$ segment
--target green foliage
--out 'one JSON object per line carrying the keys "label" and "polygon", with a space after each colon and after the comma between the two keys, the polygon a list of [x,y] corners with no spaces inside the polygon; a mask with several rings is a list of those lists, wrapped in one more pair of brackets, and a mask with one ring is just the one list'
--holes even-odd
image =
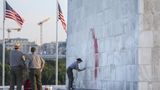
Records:
{"label": "green foliage", "polygon": [[2,62],[2,44],[0,44],[0,62]]}
{"label": "green foliage", "polygon": [[[5,85],[9,85],[10,81],[10,68],[8,64],[5,64]],[[2,64],[0,62],[0,85],[2,85]]]}
{"label": "green foliage", "polygon": [[2,63],[0,63],[0,85],[2,85]]}
{"label": "green foliage", "polygon": [[46,63],[44,69],[42,73],[42,80],[43,84],[48,85],[56,84],[53,82],[55,81],[54,76],[55,78],[55,69],[54,65],[55,67],[55,62],[53,61],[46,61]]}
{"label": "green foliage", "polygon": [[59,79],[58,84],[65,84],[66,76],[66,60],[62,60],[64,59],[60,60],[59,59],[58,68],[59,66],[58,75],[59,73],[58,79],[58,81]]}
{"label": "green foliage", "polygon": [[[55,83],[55,74],[56,72],[55,61],[51,60],[47,60],[45,66],[45,67],[42,73],[42,80],[43,84],[48,85],[54,85]],[[59,59],[59,65],[58,78],[59,82],[58,80],[58,84],[62,85],[65,84],[66,74],[66,62],[65,58],[63,59]]]}
{"label": "green foliage", "polygon": [[10,83],[10,68],[9,64],[5,64],[5,85],[9,85]]}

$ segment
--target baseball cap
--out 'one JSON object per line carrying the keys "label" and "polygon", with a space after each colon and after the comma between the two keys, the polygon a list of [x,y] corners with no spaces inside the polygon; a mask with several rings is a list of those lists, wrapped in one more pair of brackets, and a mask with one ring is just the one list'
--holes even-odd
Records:
{"label": "baseball cap", "polygon": [[81,58],[77,58],[77,62],[78,61],[82,62],[82,59]]}

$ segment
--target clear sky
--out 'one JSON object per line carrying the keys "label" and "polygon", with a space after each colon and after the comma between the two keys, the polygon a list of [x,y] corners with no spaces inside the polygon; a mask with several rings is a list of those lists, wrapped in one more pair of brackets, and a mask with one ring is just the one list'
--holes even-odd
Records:
{"label": "clear sky", "polygon": [[[53,42],[56,41],[56,0],[7,0],[7,1],[12,8],[22,17],[23,17],[25,21],[23,27],[22,25],[22,29],[20,32],[12,31],[10,35],[10,38],[28,38],[30,42],[31,41],[37,41],[35,42],[39,44],[40,42],[40,27],[37,23],[43,20],[48,17],[50,18],[48,21],[43,24],[43,43],[49,42]],[[67,36],[65,32],[62,27],[60,20],[59,22],[58,33],[59,33],[58,37],[59,41],[66,41],[66,38]],[[1,0],[0,3],[0,39],[2,39],[3,31],[2,33],[3,19],[3,0]],[[10,28],[15,28],[19,27],[17,23],[13,20],[6,18],[5,23],[5,29]],[[66,23],[67,21],[67,0],[59,0],[60,5],[63,13],[65,17]],[[5,33],[5,36],[7,39],[8,35],[7,30]]]}

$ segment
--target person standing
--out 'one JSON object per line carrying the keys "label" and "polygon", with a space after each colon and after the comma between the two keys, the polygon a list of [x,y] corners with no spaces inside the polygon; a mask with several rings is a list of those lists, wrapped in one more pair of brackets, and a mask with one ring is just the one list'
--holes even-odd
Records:
{"label": "person standing", "polygon": [[29,65],[29,75],[31,82],[31,86],[32,90],[38,90],[36,89],[41,90],[42,90],[42,84],[41,77],[41,73],[44,67],[45,63],[44,59],[39,55],[35,53],[36,49],[37,48],[33,47],[31,49],[31,53],[33,53],[28,55]]}
{"label": "person standing", "polygon": [[69,81],[68,84],[68,88],[69,90],[73,90],[73,83],[74,79],[73,74],[73,69],[77,70],[78,71],[82,71],[86,69],[87,68],[79,69],[79,65],[78,64],[82,62],[82,59],[81,58],[77,58],[77,61],[76,61],[70,65],[67,69],[67,73]]}
{"label": "person standing", "polygon": [[15,90],[22,90],[22,86],[23,76],[23,68],[25,65],[24,60],[25,62],[25,58],[24,55],[20,50],[20,44],[18,43],[16,43],[14,47],[14,50],[11,50],[10,55],[10,61],[9,62],[11,70],[10,83],[10,90],[14,90],[14,86],[17,85],[17,89]]}

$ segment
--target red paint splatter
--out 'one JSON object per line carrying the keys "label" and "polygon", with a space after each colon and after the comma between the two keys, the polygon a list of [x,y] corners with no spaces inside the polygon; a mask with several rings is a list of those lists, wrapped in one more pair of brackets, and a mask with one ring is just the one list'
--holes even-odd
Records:
{"label": "red paint splatter", "polygon": [[99,61],[98,48],[98,44],[97,39],[95,35],[94,29],[91,29],[92,33],[92,37],[94,42],[94,47],[95,61],[95,66],[94,75],[96,80],[97,76],[98,71],[97,67],[99,67]]}

